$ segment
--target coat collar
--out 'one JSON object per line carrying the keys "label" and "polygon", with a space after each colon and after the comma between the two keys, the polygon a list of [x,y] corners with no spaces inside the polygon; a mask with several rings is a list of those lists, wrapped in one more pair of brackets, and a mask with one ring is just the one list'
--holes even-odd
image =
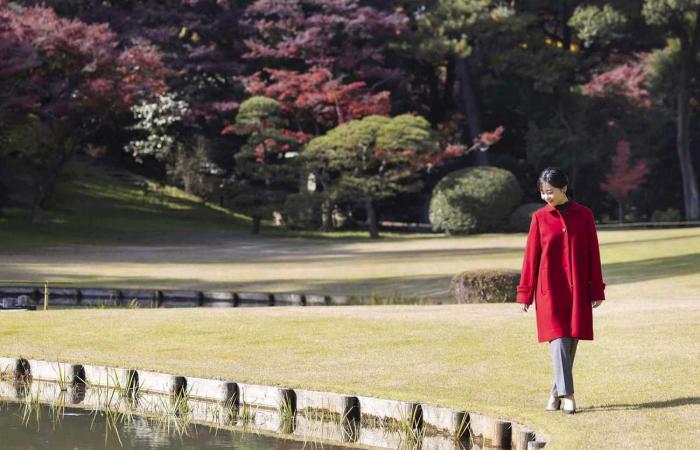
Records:
{"label": "coat collar", "polygon": [[[573,199],[569,199],[568,202],[571,205],[566,210],[570,212],[579,211],[581,207],[580,204]],[[544,207],[546,211],[550,212],[557,210],[557,208],[546,202],[545,207]]]}

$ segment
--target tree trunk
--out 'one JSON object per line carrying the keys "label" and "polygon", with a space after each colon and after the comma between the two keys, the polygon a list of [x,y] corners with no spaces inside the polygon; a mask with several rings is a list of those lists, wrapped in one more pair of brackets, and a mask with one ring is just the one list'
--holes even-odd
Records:
{"label": "tree trunk", "polygon": [[697,50],[697,37],[700,18],[700,13],[697,20],[695,35],[690,41],[681,38],[680,67],[677,100],[677,140],[676,144],[680,167],[683,192],[685,216],[686,220],[698,220],[700,216],[700,197],[690,150],[690,112],[689,105],[690,95],[689,91],[690,75],[694,68],[694,61]]}
{"label": "tree trunk", "polygon": [[620,225],[623,221],[623,211],[622,202],[621,200],[617,200],[618,223],[620,223]]}
{"label": "tree trunk", "polygon": [[42,215],[43,206],[47,197],[45,181],[40,177],[34,180],[34,184],[31,214],[31,224],[40,224],[43,220],[43,213]]}
{"label": "tree trunk", "polygon": [[322,204],[322,228],[321,228],[323,232],[328,232],[332,230],[333,226],[333,202],[330,198],[326,198]]}
{"label": "tree trunk", "polygon": [[251,234],[256,235],[258,235],[260,231],[261,225],[261,216],[257,215],[253,215],[252,217],[252,221]]}
{"label": "tree trunk", "polygon": [[[465,114],[469,133],[470,145],[472,144],[474,139],[478,137],[482,131],[479,103],[474,87],[470,69],[470,64],[468,58],[456,57],[456,76],[459,83],[460,104],[463,113]],[[488,165],[489,163],[487,152],[476,151],[476,165]]]}
{"label": "tree trunk", "polygon": [[366,211],[370,237],[373,239],[377,239],[379,237],[377,217],[375,207],[373,202],[370,198],[365,201],[365,207]]}
{"label": "tree trunk", "polygon": [[31,216],[31,224],[40,224],[43,220],[43,210],[47,208],[47,204],[53,191],[58,173],[61,171],[63,164],[60,164],[51,170],[41,173],[36,174],[33,184],[33,194]]}
{"label": "tree trunk", "polygon": [[454,101],[455,70],[455,58],[451,56],[448,60],[446,71],[446,79],[444,88],[443,95],[442,103],[446,109],[452,106]]}
{"label": "tree trunk", "polygon": [[41,202],[36,200],[36,195],[35,197],[32,204],[31,217],[31,222],[34,226],[35,225],[42,223],[43,219],[42,209],[41,208],[40,203]]}
{"label": "tree trunk", "polygon": [[435,67],[427,64],[424,66],[424,70],[428,83],[429,93],[429,97],[428,101],[429,105],[429,116],[427,118],[431,124],[436,124],[442,121],[445,109],[442,104],[439,89],[439,78],[435,71]]}
{"label": "tree trunk", "polygon": [[193,195],[193,185],[191,177],[187,174],[185,174],[182,178],[184,190],[186,194],[191,195]]}

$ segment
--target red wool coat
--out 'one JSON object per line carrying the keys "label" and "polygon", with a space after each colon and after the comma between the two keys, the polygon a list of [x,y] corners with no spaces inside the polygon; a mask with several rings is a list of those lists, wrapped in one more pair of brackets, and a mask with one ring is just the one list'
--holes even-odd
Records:
{"label": "red wool coat", "polygon": [[535,297],[538,341],[545,342],[561,337],[572,337],[584,340],[593,340],[592,301],[605,300],[599,249],[594,219],[591,209],[569,198],[571,203],[563,215],[555,207],[548,204],[536,211],[532,215],[517,293],[517,303],[532,304]]}

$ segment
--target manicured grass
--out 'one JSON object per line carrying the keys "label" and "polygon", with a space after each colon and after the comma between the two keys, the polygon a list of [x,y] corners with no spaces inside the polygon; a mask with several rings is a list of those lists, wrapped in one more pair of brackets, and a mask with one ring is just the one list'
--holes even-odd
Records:
{"label": "manicured grass", "polygon": [[[426,298],[449,300],[449,278],[462,270],[478,268],[521,268],[525,234],[494,234],[456,238],[417,238],[387,239],[377,243],[364,240],[327,240],[252,236],[238,232],[204,231],[196,236],[183,235],[179,243],[141,243],[61,246],[0,252],[0,280],[54,280],[94,286],[283,291],[354,295],[364,297]],[[700,228],[659,230],[599,231],[605,281],[609,286],[624,285],[630,297],[640,293],[639,282],[644,282],[644,294],[668,295],[668,277],[684,277],[685,282],[673,288],[674,295],[689,295],[700,292]]]}
{"label": "manicured grass", "polygon": [[493,414],[527,423],[551,437],[551,449],[614,448],[618,449],[663,448],[691,448],[700,441],[700,402],[695,381],[700,379],[699,310],[696,299],[628,297],[620,287],[611,288],[608,302],[595,311],[596,340],[580,342],[575,365],[576,394],[579,413],[573,416],[543,412],[551,380],[549,355],[546,344],[536,344],[534,314],[519,312],[515,304],[473,305],[325,307],[215,310],[102,310],[56,311],[0,315],[0,344],[1,354],[141,368],[195,376],[219,377],[244,382],[266,383],[431,402]]}
{"label": "manicured grass", "polygon": [[[246,309],[226,310],[89,310],[0,315],[0,348],[3,354],[118,365],[239,380],[433,402],[513,418],[549,434],[553,449],[616,448],[690,448],[700,440],[700,397],[694,380],[699,379],[700,323],[700,230],[694,229],[599,231],[607,300],[595,313],[596,340],[580,344],[575,367],[577,401],[580,413],[572,417],[542,411],[548,393],[551,371],[547,344],[537,344],[533,311],[523,315],[515,304]],[[85,284],[312,291],[403,296],[424,296],[447,299],[446,284],[452,274],[469,267],[520,267],[525,238],[524,234],[471,236],[462,238],[390,239],[381,242],[235,237],[205,234],[200,242],[194,240],[177,245],[77,246],[1,252],[0,278],[55,277]]]}
{"label": "manicured grass", "polygon": [[[595,311],[596,340],[579,344],[574,372],[579,413],[571,417],[543,411],[552,376],[547,344],[536,344],[534,309],[524,315],[515,304],[244,309],[226,310],[73,310],[0,315],[0,354],[122,366],[248,381],[431,402],[498,415],[524,422],[549,435],[552,449],[623,448],[693,449],[700,441],[700,396],[696,380],[700,379],[700,228],[599,232],[607,301]],[[304,238],[284,234],[256,237],[248,236],[246,219],[186,197],[176,191],[157,202],[126,181],[116,189],[111,179],[88,186],[78,184],[44,229],[29,228],[14,215],[0,220],[0,279],[40,281],[46,279],[96,286],[287,291],[448,300],[447,285],[452,275],[469,268],[520,268],[525,240],[523,233],[455,237],[393,235],[376,243],[349,233],[335,233],[332,239]]]}

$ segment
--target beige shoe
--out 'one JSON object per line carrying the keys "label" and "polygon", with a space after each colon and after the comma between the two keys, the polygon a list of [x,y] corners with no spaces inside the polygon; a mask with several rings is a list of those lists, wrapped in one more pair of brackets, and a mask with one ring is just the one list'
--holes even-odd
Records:
{"label": "beige shoe", "polygon": [[556,411],[560,409],[561,403],[561,399],[553,395],[550,395],[550,397],[545,408],[546,411]]}
{"label": "beige shoe", "polygon": [[574,414],[576,410],[576,404],[573,395],[569,395],[561,398],[562,402],[562,409],[563,413],[568,414]]}

